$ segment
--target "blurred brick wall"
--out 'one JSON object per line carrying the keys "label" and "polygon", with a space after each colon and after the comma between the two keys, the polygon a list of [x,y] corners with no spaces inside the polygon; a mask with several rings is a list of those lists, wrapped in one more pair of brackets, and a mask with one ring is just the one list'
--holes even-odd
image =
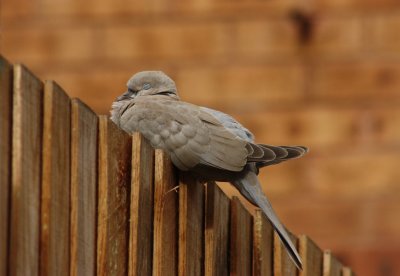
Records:
{"label": "blurred brick wall", "polygon": [[133,1],[121,0],[2,0],[0,15],[0,52],[12,62],[23,62],[42,78],[53,79],[60,83],[70,95],[79,97],[100,113],[107,113],[114,98],[124,90],[127,79],[136,71],[148,69],[162,69],[176,80],[181,97],[185,100],[223,110],[235,116],[256,134],[258,141],[273,144],[302,144],[311,147],[310,155],[302,159],[266,169],[262,173],[264,187],[285,224],[296,233],[307,233],[322,247],[335,250],[345,263],[353,266],[358,275],[400,275],[400,35],[400,2],[393,0],[245,0],[233,1],[189,0],[184,2],[171,0]]}

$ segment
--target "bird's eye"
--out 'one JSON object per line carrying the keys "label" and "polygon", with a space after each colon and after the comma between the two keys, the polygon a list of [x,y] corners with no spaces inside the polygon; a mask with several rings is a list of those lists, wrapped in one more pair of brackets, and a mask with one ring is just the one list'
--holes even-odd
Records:
{"label": "bird's eye", "polygon": [[142,88],[143,90],[147,90],[151,88],[151,85],[149,83],[145,83]]}

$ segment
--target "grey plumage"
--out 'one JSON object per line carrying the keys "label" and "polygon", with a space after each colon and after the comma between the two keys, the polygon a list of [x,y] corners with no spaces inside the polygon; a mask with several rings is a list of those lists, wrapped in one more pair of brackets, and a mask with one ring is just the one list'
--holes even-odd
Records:
{"label": "grey plumage", "polygon": [[227,181],[233,184],[247,200],[260,208],[271,222],[296,266],[301,268],[302,264],[299,256],[284,227],[280,222],[262,188],[257,178],[258,170],[265,166],[276,164],[291,159],[300,157],[307,152],[307,148],[300,146],[274,146],[255,143],[253,134],[230,116],[219,111],[204,107],[200,107],[186,102],[180,101],[174,81],[162,72],[158,71],[144,71],[134,75],[127,83],[128,90],[113,102],[111,113],[111,119],[121,128],[130,133],[139,131],[149,140],[153,147],[163,149],[169,154],[174,165],[184,171],[191,171],[201,178],[206,180]]}

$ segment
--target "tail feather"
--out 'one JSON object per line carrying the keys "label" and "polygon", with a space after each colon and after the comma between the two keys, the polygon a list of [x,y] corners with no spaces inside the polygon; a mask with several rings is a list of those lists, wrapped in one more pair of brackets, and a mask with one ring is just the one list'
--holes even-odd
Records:
{"label": "tail feather", "polygon": [[302,270],[302,264],[301,259],[297,251],[286,230],[278,218],[265,194],[263,192],[260,184],[255,173],[251,171],[247,171],[249,172],[243,178],[236,180],[232,183],[241,193],[244,197],[252,203],[260,208],[267,217],[278,234],[290,257],[298,268]]}

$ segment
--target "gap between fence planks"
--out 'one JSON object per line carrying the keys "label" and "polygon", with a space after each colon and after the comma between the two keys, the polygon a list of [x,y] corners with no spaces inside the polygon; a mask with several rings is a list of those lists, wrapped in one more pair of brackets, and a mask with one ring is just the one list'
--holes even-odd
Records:
{"label": "gap between fence planks", "polygon": [[8,255],[9,233],[9,223],[11,179],[11,148],[12,98],[12,66],[1,55],[0,58],[0,118],[0,178],[0,242],[0,267],[0,275],[8,275]]}
{"label": "gap between fence planks", "polygon": [[96,273],[96,222],[97,206],[96,202],[97,198],[97,149],[98,127],[98,119],[96,114],[88,107],[78,99],[72,99],[71,102],[71,234],[71,265],[70,263],[71,276],[86,275],[90,275],[94,276]]}
{"label": "gap between fence planks", "polygon": [[127,273],[128,266],[127,263],[128,241],[128,223],[129,197],[128,199],[129,188],[131,153],[131,136],[120,129],[105,116],[99,116],[99,140],[98,193],[98,211],[97,264],[97,275],[123,275]]}
{"label": "gap between fence planks", "polygon": [[153,230],[153,204],[154,200],[153,196],[154,190],[154,150],[146,139],[138,133],[134,133],[132,137],[132,161],[131,182],[130,205],[130,228],[129,251],[129,275],[133,276],[136,275],[152,275]]}
{"label": "gap between fence planks", "polygon": [[12,163],[12,180],[10,246],[10,275],[30,275],[34,276],[39,274],[39,239],[41,167],[42,131],[42,110],[43,84],[31,73],[26,68],[21,65],[14,65],[13,100]]}

